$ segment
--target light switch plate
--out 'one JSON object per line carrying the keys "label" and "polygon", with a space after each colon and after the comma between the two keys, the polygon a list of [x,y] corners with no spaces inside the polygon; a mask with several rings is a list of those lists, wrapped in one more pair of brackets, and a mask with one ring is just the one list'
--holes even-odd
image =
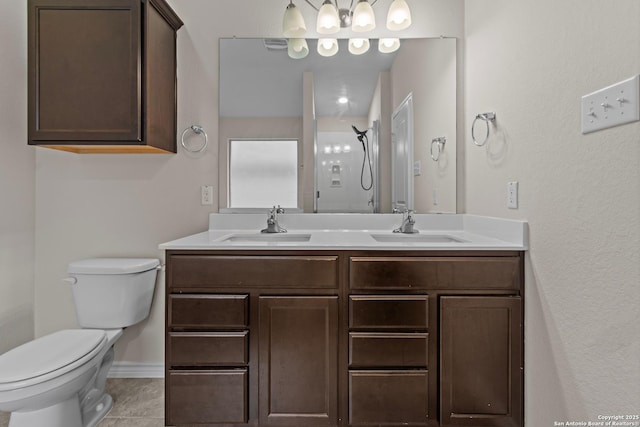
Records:
{"label": "light switch plate", "polygon": [[508,182],[507,189],[507,207],[510,209],[518,209],[518,184],[517,180],[512,182]]}
{"label": "light switch plate", "polygon": [[586,95],[582,97],[582,133],[584,134],[611,127],[640,120],[640,74],[636,76]]}

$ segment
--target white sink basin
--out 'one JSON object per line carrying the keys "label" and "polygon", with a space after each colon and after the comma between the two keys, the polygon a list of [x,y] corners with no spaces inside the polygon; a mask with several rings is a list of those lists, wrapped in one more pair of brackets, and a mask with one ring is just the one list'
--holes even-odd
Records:
{"label": "white sink basin", "polygon": [[278,242],[282,243],[287,242],[309,242],[311,235],[309,234],[301,234],[279,233],[258,233],[254,234],[233,234],[222,239],[222,242],[248,243],[253,242],[258,243],[267,242]]}
{"label": "white sink basin", "polygon": [[424,234],[420,233],[414,234],[392,233],[394,234],[371,234],[371,237],[375,240],[382,243],[467,243],[467,241],[450,235],[442,234]]}

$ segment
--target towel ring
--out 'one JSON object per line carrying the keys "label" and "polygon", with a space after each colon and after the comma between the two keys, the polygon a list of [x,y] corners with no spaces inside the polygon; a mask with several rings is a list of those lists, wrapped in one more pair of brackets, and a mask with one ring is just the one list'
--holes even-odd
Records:
{"label": "towel ring", "polygon": [[[198,153],[202,152],[206,149],[208,142],[208,138],[206,133],[202,127],[198,125],[192,125],[184,130],[181,136],[181,144],[185,150],[194,153]],[[190,130],[193,131],[197,135],[204,134],[204,143],[199,149],[195,150],[191,149],[186,146],[184,138],[186,133]]]}
{"label": "towel ring", "polygon": [[[484,146],[489,138],[490,128],[489,122],[494,122],[496,118],[496,114],[493,112],[488,112],[486,113],[482,113],[477,115],[474,120],[472,124],[471,130],[471,134],[473,142],[476,146]],[[486,134],[484,139],[482,142],[478,142],[475,136],[475,125],[477,120],[479,119],[485,122],[486,126]]]}
{"label": "towel ring", "polygon": [[[441,154],[444,150],[444,149],[446,142],[446,137],[438,137],[433,139],[432,138],[430,150],[431,159],[436,162],[439,160]],[[437,152],[435,155],[434,152],[434,144],[437,148]]]}

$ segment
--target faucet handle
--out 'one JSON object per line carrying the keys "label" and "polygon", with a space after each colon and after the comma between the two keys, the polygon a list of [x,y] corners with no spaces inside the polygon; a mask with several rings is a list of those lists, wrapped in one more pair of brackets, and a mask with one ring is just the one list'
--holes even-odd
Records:
{"label": "faucet handle", "polygon": [[279,205],[278,204],[277,208],[273,207],[276,209],[276,213],[280,214],[284,214],[285,213],[285,209],[283,208]]}

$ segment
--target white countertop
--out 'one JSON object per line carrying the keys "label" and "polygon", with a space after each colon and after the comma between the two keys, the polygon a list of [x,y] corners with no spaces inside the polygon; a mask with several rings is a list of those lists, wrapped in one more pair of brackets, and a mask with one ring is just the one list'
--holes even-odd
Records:
{"label": "white countertop", "polygon": [[209,230],[161,244],[159,249],[168,250],[245,250],[249,249],[324,250],[332,249],[347,250],[526,250],[528,246],[528,229],[526,221],[512,220],[461,214],[415,214],[415,227],[419,234],[408,235],[391,232],[401,224],[402,216],[398,214],[279,214],[278,221],[280,226],[287,229],[287,233],[261,234],[260,230],[266,227],[266,214],[210,214]]}

